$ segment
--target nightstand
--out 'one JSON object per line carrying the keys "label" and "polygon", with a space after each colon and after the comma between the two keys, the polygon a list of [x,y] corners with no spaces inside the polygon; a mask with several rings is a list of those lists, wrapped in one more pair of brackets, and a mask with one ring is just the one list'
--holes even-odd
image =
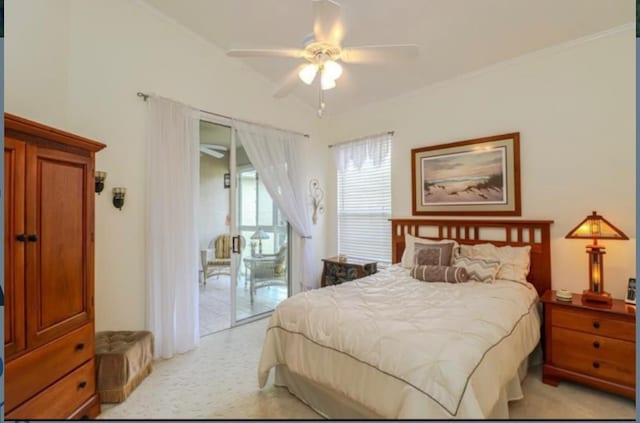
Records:
{"label": "nightstand", "polygon": [[543,368],[543,382],[557,387],[560,380],[570,380],[635,399],[636,376],[635,351],[635,306],[629,305],[621,300],[613,300],[611,305],[583,302],[581,294],[573,294],[572,301],[563,301],[556,298],[555,291],[546,291],[542,298],[544,306],[544,334],[545,360]]}
{"label": "nightstand", "polygon": [[322,259],[324,264],[321,281],[321,286],[335,285],[347,281],[349,281],[367,276],[377,272],[377,262],[369,260],[365,260],[352,258],[348,258],[344,261],[340,261],[338,257]]}

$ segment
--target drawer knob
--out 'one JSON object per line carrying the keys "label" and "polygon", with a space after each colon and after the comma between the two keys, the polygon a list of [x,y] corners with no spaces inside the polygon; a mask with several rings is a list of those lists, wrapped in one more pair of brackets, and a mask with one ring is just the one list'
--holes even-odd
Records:
{"label": "drawer knob", "polygon": [[598,341],[594,341],[593,343],[593,347],[596,348],[596,349],[600,347],[600,343]]}
{"label": "drawer knob", "polygon": [[83,389],[87,386],[87,382],[85,381],[81,381],[78,385],[78,389]]}
{"label": "drawer knob", "polygon": [[75,350],[78,351],[80,351],[84,349],[85,345],[84,343],[79,343],[75,346]]}
{"label": "drawer knob", "polygon": [[597,369],[600,368],[600,363],[596,361],[594,362],[593,363],[593,367]]}
{"label": "drawer knob", "polygon": [[593,327],[596,329],[599,329],[600,327],[600,323],[598,321],[594,321],[593,323]]}

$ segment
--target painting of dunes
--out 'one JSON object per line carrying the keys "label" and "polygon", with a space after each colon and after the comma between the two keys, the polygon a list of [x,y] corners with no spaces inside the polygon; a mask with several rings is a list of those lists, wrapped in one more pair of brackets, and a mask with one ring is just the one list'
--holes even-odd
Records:
{"label": "painting of dunes", "polygon": [[412,215],[505,216],[521,216],[520,181],[519,132],[504,134],[415,148],[411,150],[412,202]]}
{"label": "painting of dunes", "polygon": [[422,158],[421,163],[422,179],[422,205],[436,204],[442,205],[461,204],[506,204],[506,191],[505,183],[506,163],[505,147],[492,148],[494,149],[463,152]]}

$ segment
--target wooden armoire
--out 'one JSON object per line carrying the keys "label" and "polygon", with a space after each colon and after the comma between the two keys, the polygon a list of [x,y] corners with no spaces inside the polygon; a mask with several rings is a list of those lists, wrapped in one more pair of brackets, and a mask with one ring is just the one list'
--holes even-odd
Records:
{"label": "wooden armoire", "polygon": [[5,277],[5,419],[35,419],[94,418],[101,412],[95,382],[94,317],[94,154],[106,146],[100,143],[5,113],[4,181]]}

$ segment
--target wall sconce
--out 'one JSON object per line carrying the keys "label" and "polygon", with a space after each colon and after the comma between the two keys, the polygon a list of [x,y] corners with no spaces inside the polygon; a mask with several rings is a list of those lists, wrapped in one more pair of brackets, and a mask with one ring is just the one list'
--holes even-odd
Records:
{"label": "wall sconce", "polygon": [[104,187],[104,182],[108,173],[101,171],[96,171],[95,174],[95,191],[98,195],[99,194],[103,191]]}
{"label": "wall sconce", "polygon": [[126,188],[122,187],[116,187],[112,189],[113,195],[113,206],[121,210],[124,204],[124,201],[126,192]]}
{"label": "wall sconce", "polygon": [[313,224],[317,223],[318,214],[322,214],[324,211],[324,206],[322,202],[324,194],[323,190],[319,186],[319,181],[316,179],[311,179],[309,187],[312,201],[313,213],[312,218]]}
{"label": "wall sconce", "polygon": [[225,173],[224,176],[224,187],[225,189],[230,188],[230,173]]}

